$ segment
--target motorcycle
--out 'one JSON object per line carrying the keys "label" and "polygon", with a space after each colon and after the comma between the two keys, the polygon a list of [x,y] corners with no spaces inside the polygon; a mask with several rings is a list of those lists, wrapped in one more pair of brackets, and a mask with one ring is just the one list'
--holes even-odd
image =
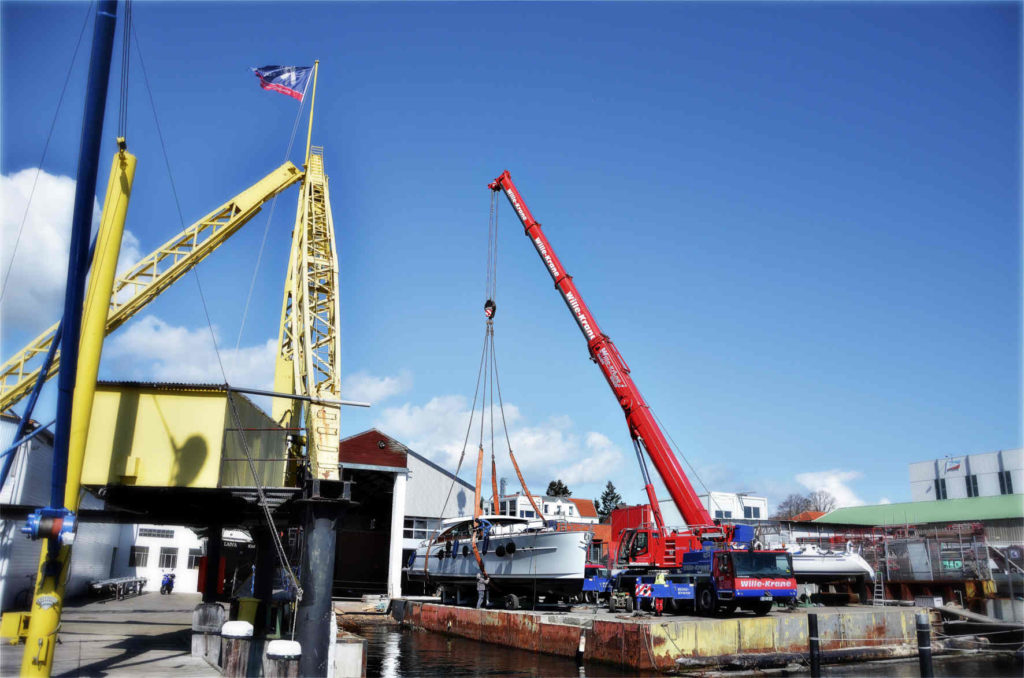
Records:
{"label": "motorcycle", "polygon": [[162,578],[160,593],[163,594],[171,594],[173,590],[175,578],[175,574],[171,573],[165,573]]}

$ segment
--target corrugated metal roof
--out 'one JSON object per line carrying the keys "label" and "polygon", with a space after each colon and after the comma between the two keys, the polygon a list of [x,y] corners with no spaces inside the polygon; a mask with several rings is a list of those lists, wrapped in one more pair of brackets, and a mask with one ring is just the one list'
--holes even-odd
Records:
{"label": "corrugated metal roof", "polygon": [[141,388],[161,390],[212,391],[216,391],[223,392],[228,390],[228,384],[215,384],[164,382],[115,381],[97,381],[97,387],[106,387]]}
{"label": "corrugated metal roof", "polygon": [[1008,495],[890,504],[841,508],[826,514],[814,521],[819,523],[880,526],[887,525],[939,523],[1024,518],[1024,494]]}

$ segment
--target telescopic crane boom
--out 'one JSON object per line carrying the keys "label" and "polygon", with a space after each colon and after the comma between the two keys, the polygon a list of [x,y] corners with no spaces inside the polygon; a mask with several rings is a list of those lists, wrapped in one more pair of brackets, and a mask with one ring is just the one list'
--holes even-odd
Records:
{"label": "telescopic crane boom", "polygon": [[663,433],[633,380],[628,367],[611,339],[601,331],[591,312],[583,300],[572,278],[565,270],[538,222],[534,219],[507,170],[488,186],[494,191],[502,190],[522,222],[527,236],[532,242],[584,336],[592,359],[597,363],[624,412],[645,481],[645,487],[657,527],[662,531],[664,523],[641,449],[646,451],[685,521],[692,530],[714,525],[711,516],[699,500]]}

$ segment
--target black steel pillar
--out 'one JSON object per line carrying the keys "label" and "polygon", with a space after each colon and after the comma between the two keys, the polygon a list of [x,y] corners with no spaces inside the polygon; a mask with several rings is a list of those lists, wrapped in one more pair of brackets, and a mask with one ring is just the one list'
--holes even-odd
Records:
{"label": "black steel pillar", "polygon": [[919,612],[916,616],[916,626],[919,661],[920,676],[923,678],[932,678],[933,674],[931,639],[931,627],[929,613],[925,612]]}
{"label": "black steel pillar", "polygon": [[809,655],[810,667],[810,671],[812,678],[819,678],[821,675],[820,658],[820,649],[818,625],[818,618],[816,613],[810,613],[807,615],[808,623]]}
{"label": "black steel pillar", "polygon": [[218,598],[218,590],[221,584],[220,571],[220,563],[222,555],[222,525],[214,524],[209,527],[207,537],[206,560],[203,595],[203,603],[215,603]]}
{"label": "black steel pillar", "polygon": [[326,676],[330,643],[330,629],[336,541],[336,523],[341,503],[314,497],[305,501],[303,521],[304,546],[300,577],[300,582],[303,592],[297,615],[296,640],[300,643],[302,650],[299,667],[299,675],[312,678]]}

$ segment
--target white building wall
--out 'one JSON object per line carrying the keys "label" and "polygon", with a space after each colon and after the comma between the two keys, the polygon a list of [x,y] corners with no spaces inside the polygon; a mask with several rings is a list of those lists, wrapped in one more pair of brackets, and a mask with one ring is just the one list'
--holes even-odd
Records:
{"label": "white building wall", "polygon": [[[597,517],[582,516],[577,506],[566,497],[534,496],[534,500],[541,509],[543,520],[562,520],[574,523],[595,524],[599,521]],[[499,506],[503,509],[501,514],[529,518],[534,517],[535,512],[529,498],[523,494],[517,493],[512,495],[504,495],[499,498]]]}
{"label": "white building wall", "polygon": [[[203,543],[192,530],[181,526],[151,525],[122,525],[118,541],[119,545],[116,563],[114,567],[115,576],[122,577],[128,576],[143,577],[147,579],[145,591],[159,591],[163,574],[172,571],[175,575],[175,592],[194,593],[198,591],[198,567],[189,568],[189,554],[191,549],[203,549]],[[146,561],[144,566],[129,566],[131,546],[146,548]],[[174,568],[160,566],[161,549],[168,549],[175,553]],[[171,537],[142,536],[149,530],[171,531]]]}
{"label": "white building wall", "polygon": [[946,499],[967,498],[967,478],[968,474],[977,476],[978,496],[998,496],[1002,488],[999,480],[1000,460],[1002,461],[1002,470],[1009,472],[1013,494],[1024,494],[1024,448],[977,454],[946,457],[909,464],[909,477],[912,501],[929,501],[939,499],[936,495],[935,484],[936,479],[945,481]]}
{"label": "white building wall", "polygon": [[[407,451],[407,467],[409,472],[405,483],[405,525],[402,532],[402,546],[404,550],[415,549],[426,536],[429,529],[435,529],[440,519],[469,515],[472,513],[473,489],[471,485],[460,480],[453,481],[452,476],[427,461],[412,451]],[[421,529],[413,529],[413,521],[417,521]]]}
{"label": "white building wall", "polygon": [[[751,507],[751,519],[766,520],[769,515],[767,498],[753,495],[713,491],[707,494],[698,495],[698,499],[714,520],[717,510],[722,512],[721,520],[745,520],[745,507]],[[671,497],[662,497],[658,499],[665,524],[671,527],[685,527],[686,523]]]}

